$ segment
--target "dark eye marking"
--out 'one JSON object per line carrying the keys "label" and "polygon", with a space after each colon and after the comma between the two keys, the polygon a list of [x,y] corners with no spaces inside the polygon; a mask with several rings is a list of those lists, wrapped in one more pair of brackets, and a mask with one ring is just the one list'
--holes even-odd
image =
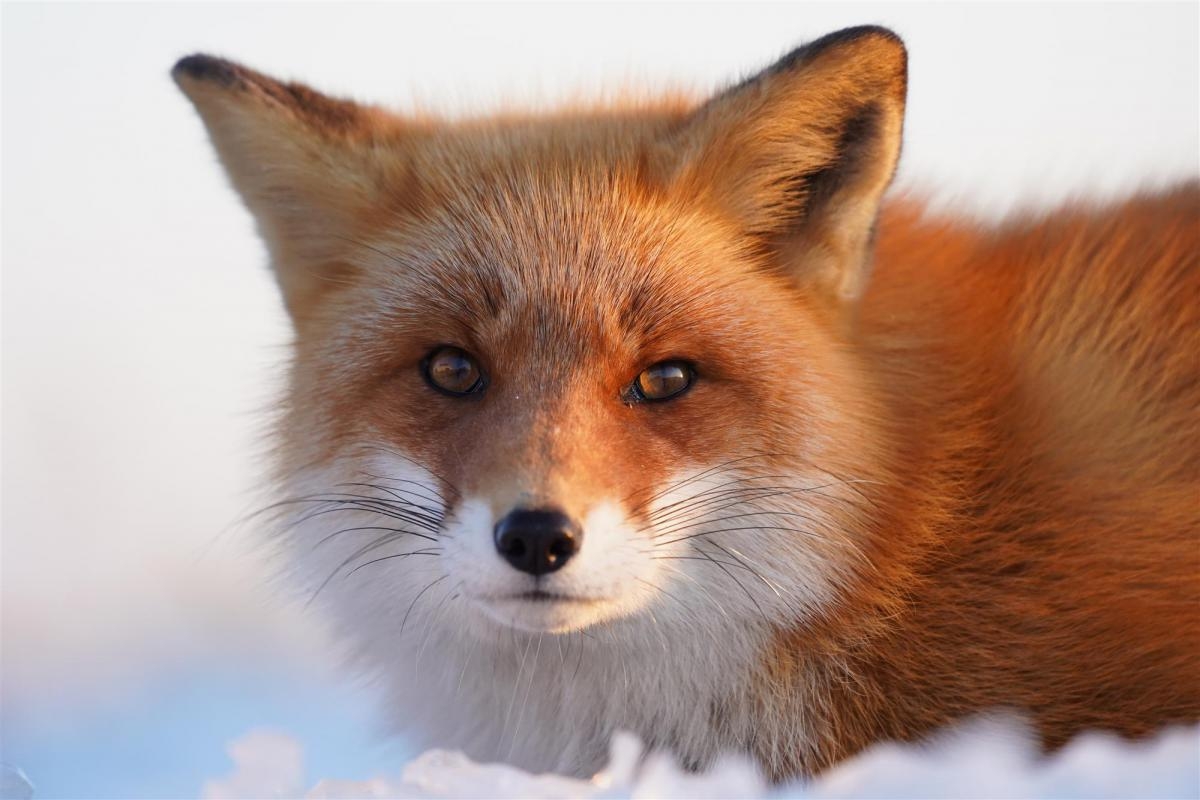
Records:
{"label": "dark eye marking", "polygon": [[626,402],[656,402],[672,399],[684,393],[693,385],[696,375],[694,367],[688,362],[680,360],[669,360],[654,364],[641,372],[623,394]]}
{"label": "dark eye marking", "polygon": [[421,371],[427,383],[436,390],[444,394],[455,397],[463,397],[480,393],[486,388],[487,382],[486,377],[474,358],[460,348],[446,345],[435,348],[421,363]]}

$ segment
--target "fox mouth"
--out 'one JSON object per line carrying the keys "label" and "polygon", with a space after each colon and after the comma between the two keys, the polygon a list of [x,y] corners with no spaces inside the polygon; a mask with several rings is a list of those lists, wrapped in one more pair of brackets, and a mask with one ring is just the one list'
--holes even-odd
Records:
{"label": "fox mouth", "polygon": [[600,598],[586,597],[535,589],[516,593],[477,598],[477,603],[485,615],[505,626],[536,633],[561,633],[587,627],[606,615],[607,601]]}
{"label": "fox mouth", "polygon": [[537,603],[552,603],[556,602],[571,603],[593,603],[601,601],[593,598],[581,597],[545,591],[539,589],[496,598],[495,599],[501,601],[523,601]]}

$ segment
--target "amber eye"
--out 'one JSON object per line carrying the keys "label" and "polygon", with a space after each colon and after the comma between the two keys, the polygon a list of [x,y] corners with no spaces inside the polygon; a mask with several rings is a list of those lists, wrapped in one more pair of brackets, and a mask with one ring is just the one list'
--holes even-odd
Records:
{"label": "amber eye", "polygon": [[651,366],[639,374],[631,389],[634,399],[653,401],[665,400],[677,396],[689,388],[694,379],[694,370],[689,363],[681,361],[664,361]]}
{"label": "amber eye", "polygon": [[423,370],[425,378],[432,387],[444,393],[455,396],[464,396],[482,391],[485,385],[485,380],[482,372],[472,357],[461,349],[449,346],[443,346],[433,350],[423,363]]}

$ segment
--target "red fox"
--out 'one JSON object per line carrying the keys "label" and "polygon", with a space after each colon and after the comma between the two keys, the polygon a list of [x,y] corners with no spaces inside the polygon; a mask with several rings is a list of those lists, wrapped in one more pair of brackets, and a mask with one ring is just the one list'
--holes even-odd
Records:
{"label": "red fox", "polygon": [[625,728],[698,768],[726,750],[749,754],[772,779],[813,774],[879,740],[916,740],[953,721],[1001,706],[1027,715],[1048,749],[1091,727],[1133,736],[1200,717],[1200,193],[1197,183],[1103,207],[1075,206],[990,227],[933,216],[907,200],[883,200],[901,151],[907,51],[892,31],[865,26],[826,35],[704,102],[677,99],[453,121],[391,114],[201,54],[179,60],[172,75],[197,108],[234,186],[256,218],[295,329],[294,357],[277,427],[280,533],[301,584],[332,616],[385,688],[391,718],[418,741],[535,769],[587,774],[602,764],[611,732]]}

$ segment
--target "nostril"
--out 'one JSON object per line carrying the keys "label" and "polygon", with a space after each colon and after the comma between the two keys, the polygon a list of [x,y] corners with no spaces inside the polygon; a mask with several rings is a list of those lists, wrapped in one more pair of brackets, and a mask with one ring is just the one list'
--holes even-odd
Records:
{"label": "nostril", "polygon": [[549,548],[549,555],[552,561],[565,560],[574,554],[576,548],[574,538],[568,534],[556,538],[551,544]]}
{"label": "nostril", "polygon": [[497,524],[494,532],[496,549],[510,565],[521,571],[537,576],[560,569],[579,549],[582,534],[575,523],[562,512],[551,509],[518,509],[509,513]]}

